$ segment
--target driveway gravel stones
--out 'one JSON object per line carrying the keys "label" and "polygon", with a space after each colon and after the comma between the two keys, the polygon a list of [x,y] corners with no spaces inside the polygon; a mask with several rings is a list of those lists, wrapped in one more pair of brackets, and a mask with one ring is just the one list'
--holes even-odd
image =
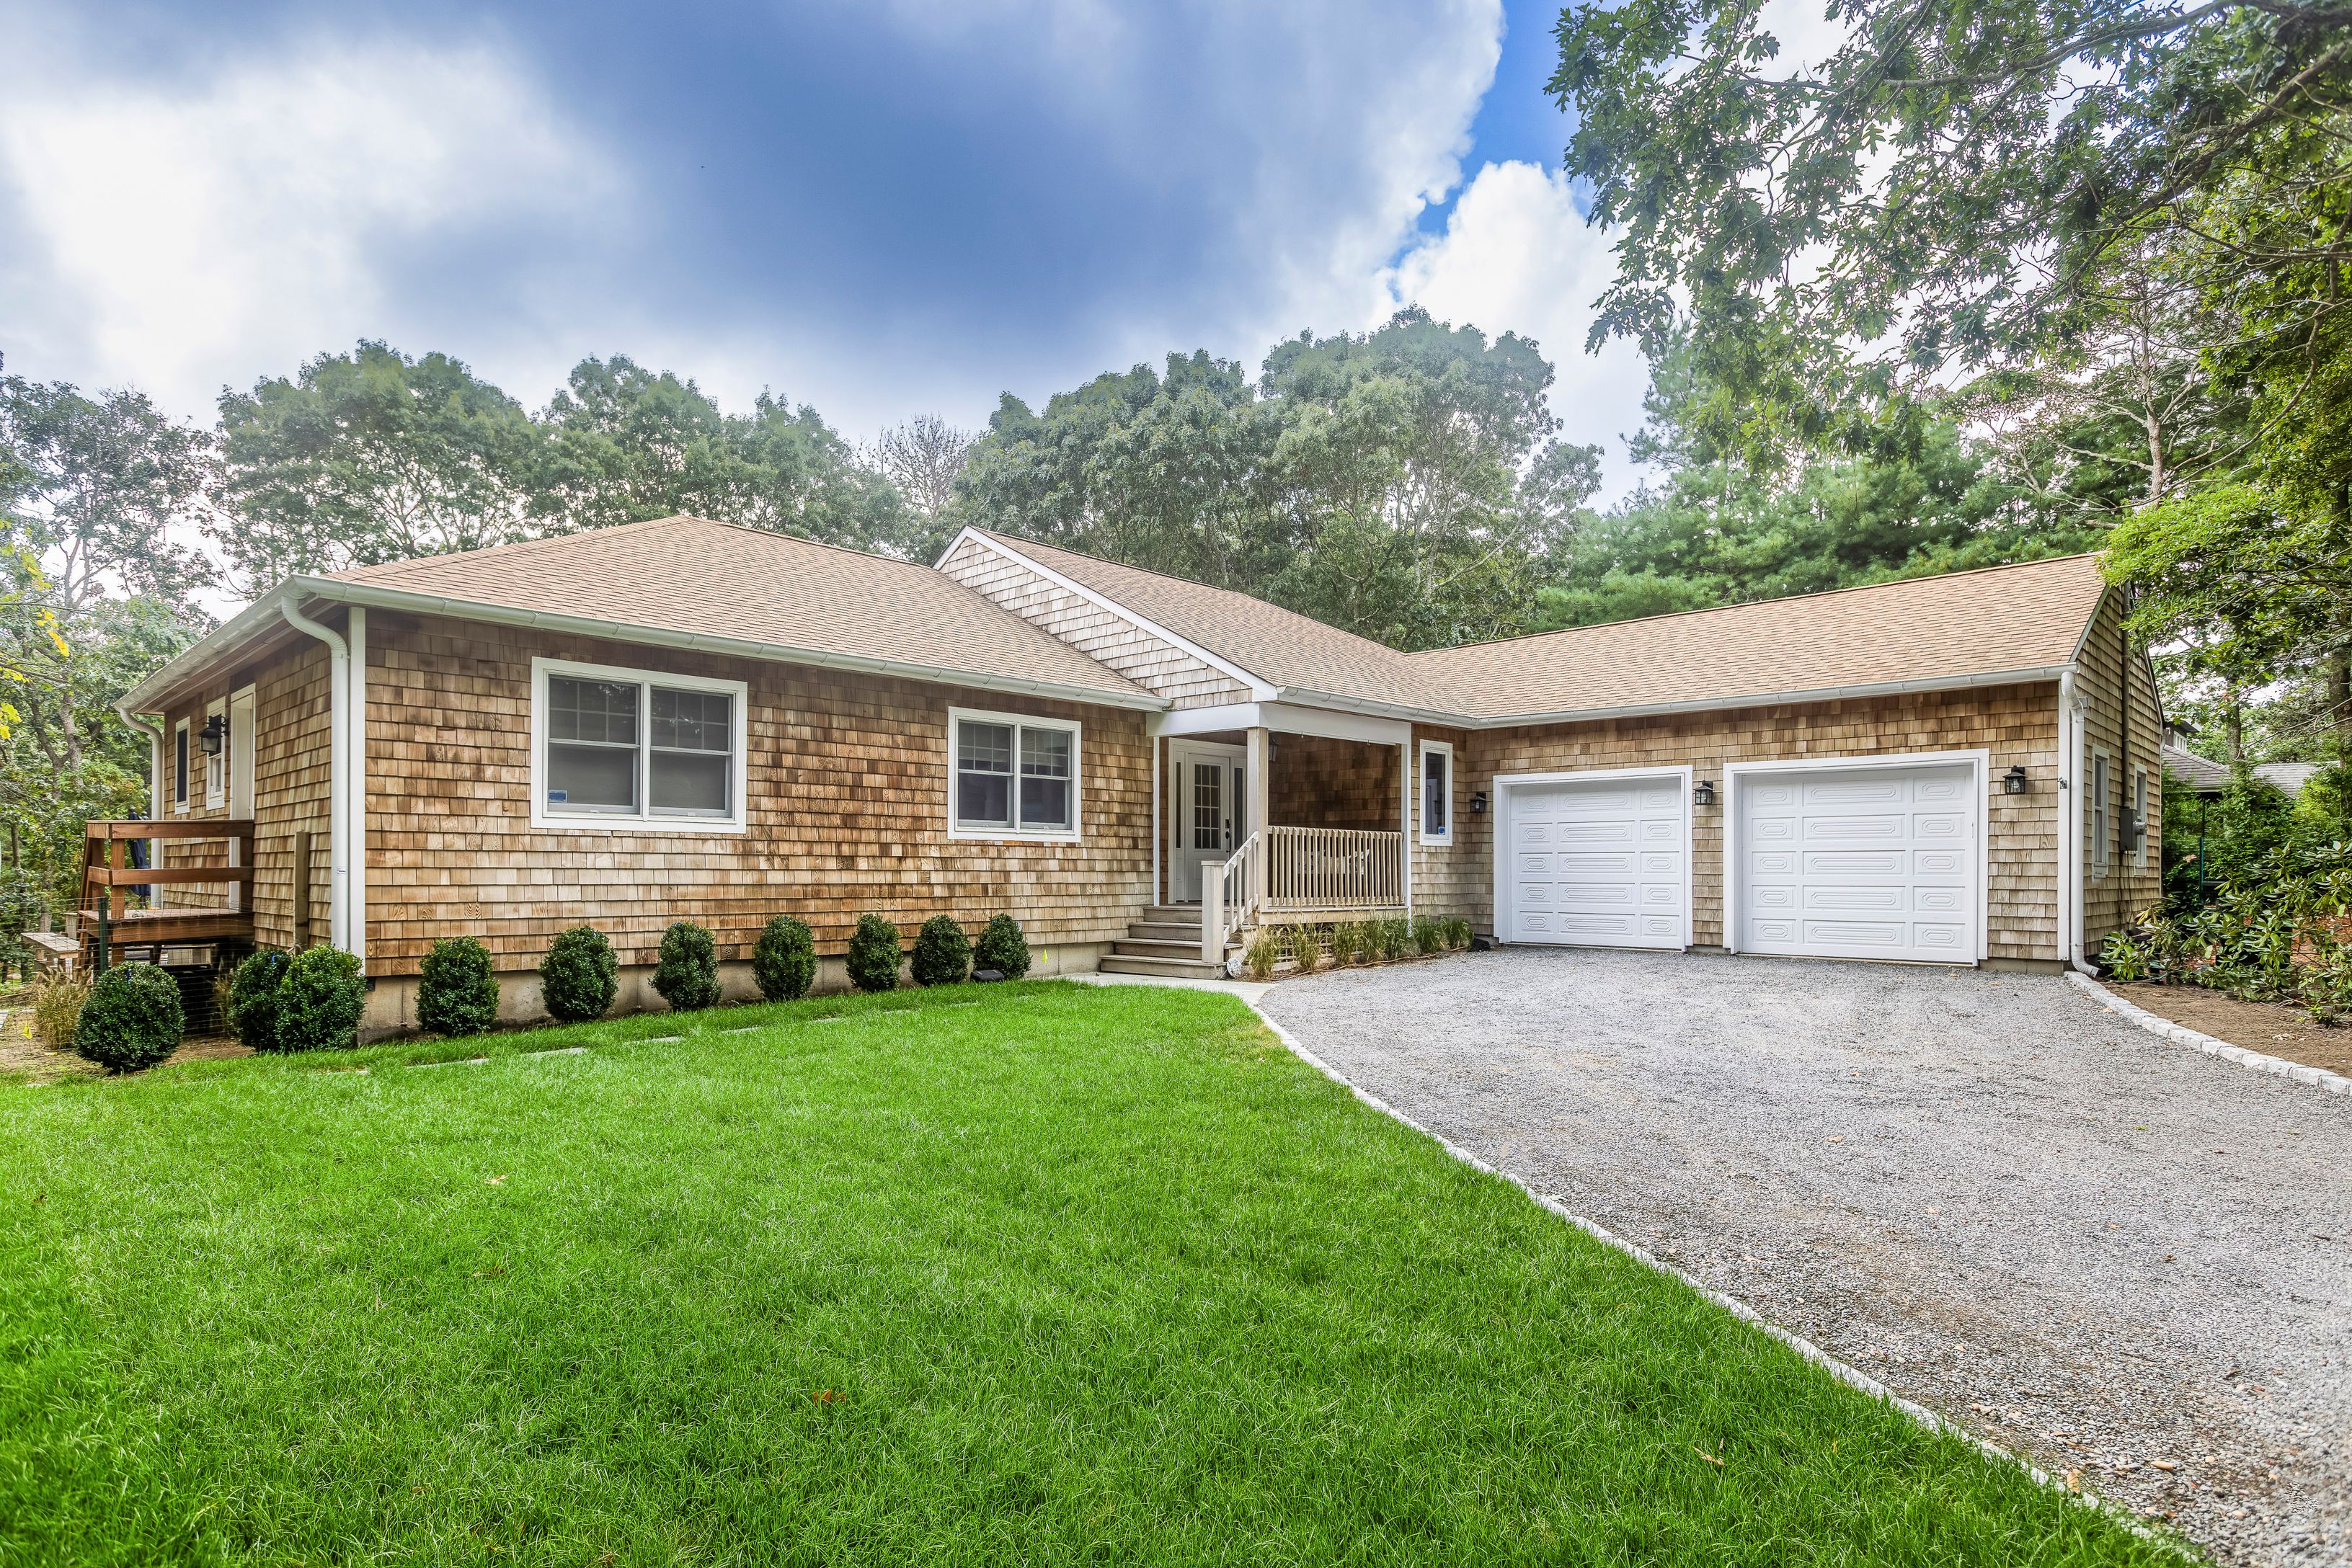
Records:
{"label": "driveway gravel stones", "polygon": [[1396,1109],[1967,1428],[2180,1530],[2231,1563],[2352,1563],[2352,1102],[2168,1044],[2054,977],[1706,956],[1512,948],[1388,968],[1335,972],[1276,985],[1259,1005],[1337,1070]]}

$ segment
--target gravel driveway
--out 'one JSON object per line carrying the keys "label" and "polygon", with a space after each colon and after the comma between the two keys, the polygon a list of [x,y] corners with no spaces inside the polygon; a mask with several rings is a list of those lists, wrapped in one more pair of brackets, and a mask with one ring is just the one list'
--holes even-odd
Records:
{"label": "gravel driveway", "polygon": [[1260,1005],[1349,1078],[1414,1118],[1944,1415],[2133,1506],[2168,1516],[2226,1563],[2352,1563],[2352,1103],[2161,1042],[2053,977],[1766,959],[1519,948],[1285,982]]}

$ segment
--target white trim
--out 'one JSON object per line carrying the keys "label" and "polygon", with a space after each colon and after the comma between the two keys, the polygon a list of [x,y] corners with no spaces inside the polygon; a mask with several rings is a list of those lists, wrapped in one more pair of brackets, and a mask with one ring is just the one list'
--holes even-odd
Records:
{"label": "white trim", "polygon": [[351,770],[351,785],[344,794],[349,865],[347,887],[349,949],[358,960],[361,972],[366,973],[368,947],[367,855],[368,826],[367,707],[367,609],[354,603],[346,612],[348,710],[345,721],[350,730],[346,754]]}
{"label": "white trim", "polygon": [[968,525],[958,533],[934,564],[934,570],[944,570],[945,564],[967,538],[1003,558],[1017,561],[1055,584],[1150,636],[1156,637],[1247,686],[1254,700],[1264,701],[1279,695],[1276,686],[1222,656],[1144,617],[1117,601],[1022,553],[1017,548]]}
{"label": "white trim", "polygon": [[[1667,765],[1496,774],[1491,779],[1489,814],[1495,818],[1492,850],[1493,938],[1498,943],[1509,945],[1516,926],[1516,910],[1508,896],[1509,815],[1512,791],[1523,787],[1668,777],[1676,780],[1682,821],[1684,900],[1680,940],[1672,949],[1654,948],[1645,950],[1687,950],[1695,940],[1696,855],[1693,801],[1694,764]],[[1577,946],[1573,944],[1522,944],[1528,946]]]}
{"label": "white trim", "polygon": [[1401,891],[1406,913],[1409,918],[1413,911],[1412,883],[1414,799],[1418,789],[1418,782],[1414,775],[1415,756],[1409,733],[1399,744],[1401,790],[1400,846],[1401,850]]}
{"label": "white trim", "polygon": [[2135,871],[2145,871],[2147,866],[2147,830],[2148,802],[2155,793],[2150,789],[2150,774],[2147,765],[2136,762],[2133,766],[2133,786],[2130,798],[2136,831],[2132,865]]}
{"label": "white trim", "polygon": [[[1454,842],[1454,824],[1457,812],[1456,768],[1453,743],[1423,738],[1416,748],[1415,791],[1420,810],[1419,843],[1425,847],[1451,848]],[[1441,831],[1432,833],[1428,824],[1426,778],[1428,759],[1432,755],[1443,755],[1445,759],[1444,778],[1446,827]]]}
{"label": "white trim", "polygon": [[342,634],[306,615],[291,597],[272,596],[288,624],[326,645],[329,664],[329,786],[330,943],[337,949],[352,951],[350,920],[350,758],[349,645]]}
{"label": "white trim", "polygon": [[[1975,747],[1930,752],[1740,761],[1725,764],[1722,835],[1723,934],[1726,951],[1738,953],[1738,783],[1746,775],[1944,765],[1969,763],[1974,773],[1972,834],[1975,843],[1976,919],[1979,932],[1978,952],[1972,962],[1980,963],[1990,957],[1990,749]],[[1944,964],[1950,960],[1896,960]]]}
{"label": "white trim", "polygon": [[1213,758],[1226,769],[1228,783],[1236,772],[1241,777],[1235,798],[1227,803],[1229,819],[1235,826],[1226,836],[1235,846],[1243,840],[1248,800],[1247,746],[1171,737],[1168,742],[1168,768],[1175,784],[1164,827],[1171,867],[1166,894],[1168,904],[1191,903],[1200,899],[1201,888],[1190,887],[1191,898],[1184,897],[1186,879],[1180,867],[1189,864],[1197,878],[1202,860],[1223,860],[1232,852],[1230,846],[1210,852],[1192,848],[1187,841],[1192,821],[1192,804],[1187,767],[1192,760]]}
{"label": "white trim", "polygon": [[[561,832],[660,833],[702,836],[738,835],[748,831],[748,758],[751,728],[747,683],[647,669],[598,664],[534,656],[531,666],[530,819],[533,830]],[[635,684],[638,689],[637,741],[635,748],[637,809],[635,812],[549,812],[545,802],[548,684],[551,675]],[[653,815],[650,798],[651,692],[656,685],[673,690],[721,693],[732,696],[731,729],[730,812],[726,816]]]}
{"label": "white trim", "polygon": [[1964,675],[1754,694],[1741,696],[1523,714],[1451,721],[1473,728],[1490,729],[1694,713],[1738,711],[1755,707],[1820,703],[2055,681],[2069,667],[2053,665]]}
{"label": "white trim", "polygon": [[1150,904],[1156,906],[1166,901],[1162,882],[1161,815],[1162,776],[1164,764],[1163,742],[1160,737],[1151,734],[1148,739],[1151,773],[1150,808],[1151,875]]}
{"label": "white trim", "polygon": [[[256,781],[257,691],[252,684],[233,690],[227,697],[226,709],[228,735],[225,748],[226,770],[226,800],[228,815],[234,820],[252,820],[257,798]],[[232,884],[229,890],[230,908],[242,910],[251,907],[250,890],[240,884]],[[228,864],[240,865],[244,842],[233,838],[227,843]]]}
{"label": "white trim", "polygon": [[1402,720],[1275,703],[1245,703],[1174,710],[1153,716],[1148,723],[1149,732],[1165,737],[1265,727],[1276,732],[1382,745],[1402,744],[1411,737],[1411,725]]}
{"label": "white trim", "polygon": [[209,728],[212,719],[217,716],[221,719],[224,730],[222,749],[218,754],[205,753],[199,747],[205,770],[204,788],[204,801],[207,810],[218,810],[226,805],[229,758],[226,743],[227,705],[226,696],[208,701],[205,710],[205,727]]}
{"label": "white trim", "polygon": [[194,789],[194,768],[197,756],[193,741],[189,718],[182,717],[173,724],[170,751],[166,763],[169,780],[172,810],[176,814],[185,814],[190,810]]}
{"label": "white trim", "polygon": [[309,600],[434,615],[479,623],[550,631],[634,643],[813,667],[901,676],[924,682],[1012,695],[1043,696],[1113,708],[1157,711],[1169,707],[1169,700],[1139,688],[1129,692],[864,655],[849,654],[725,635],[688,632],[600,618],[541,612],[299,574],[289,578],[222,627],[140,682],[124,695],[122,707],[139,712],[268,629],[278,614]]}
{"label": "white trim", "polygon": [[[1011,842],[1076,843],[1083,841],[1083,728],[1081,721],[1041,716],[949,706],[946,737],[946,787],[943,824],[950,840]],[[965,721],[1016,726],[1008,806],[1014,825],[1007,827],[959,825],[955,807],[959,728]],[[1070,828],[1064,830],[1022,828],[1018,826],[1020,765],[1018,727],[1065,731],[1071,736]]]}

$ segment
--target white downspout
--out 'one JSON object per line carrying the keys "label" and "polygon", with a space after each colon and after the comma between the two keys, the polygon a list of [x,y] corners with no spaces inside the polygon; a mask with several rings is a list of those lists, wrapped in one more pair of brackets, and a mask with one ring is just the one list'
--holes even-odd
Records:
{"label": "white downspout", "polygon": [[350,783],[345,791],[348,873],[346,918],[349,950],[357,957],[360,973],[367,971],[367,611],[355,603],[348,608],[347,631],[350,662],[346,675],[348,740],[346,753],[350,765]]}
{"label": "white downspout", "polygon": [[329,904],[331,944],[340,949],[349,951],[349,848],[348,796],[351,779],[348,727],[349,649],[342,635],[306,616],[289,601],[282,609],[289,624],[325,643],[330,654],[330,796],[329,811],[331,887]]}
{"label": "white downspout", "polygon": [[2070,667],[2060,674],[2058,699],[2060,789],[2057,805],[2060,898],[2058,933],[2061,959],[2074,969],[2087,974],[2092,972],[2084,951],[2081,788],[2083,727],[2074,671]]}
{"label": "white downspout", "polygon": [[159,820],[165,810],[163,791],[165,737],[159,727],[118,704],[115,710],[127,725],[147,735],[151,742],[149,820]]}

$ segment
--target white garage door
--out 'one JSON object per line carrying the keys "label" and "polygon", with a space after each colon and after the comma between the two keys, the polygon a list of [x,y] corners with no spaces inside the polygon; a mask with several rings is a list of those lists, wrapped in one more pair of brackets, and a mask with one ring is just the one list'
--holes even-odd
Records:
{"label": "white garage door", "polygon": [[1739,950],[1765,954],[1974,963],[1979,956],[1976,769],[1971,763],[1931,763],[1739,774],[1738,790]]}
{"label": "white garage door", "polygon": [[1507,811],[1505,940],[1528,943],[1665,948],[1687,946],[1688,874],[1687,786],[1679,772],[1624,778],[1517,784],[1504,790]]}

